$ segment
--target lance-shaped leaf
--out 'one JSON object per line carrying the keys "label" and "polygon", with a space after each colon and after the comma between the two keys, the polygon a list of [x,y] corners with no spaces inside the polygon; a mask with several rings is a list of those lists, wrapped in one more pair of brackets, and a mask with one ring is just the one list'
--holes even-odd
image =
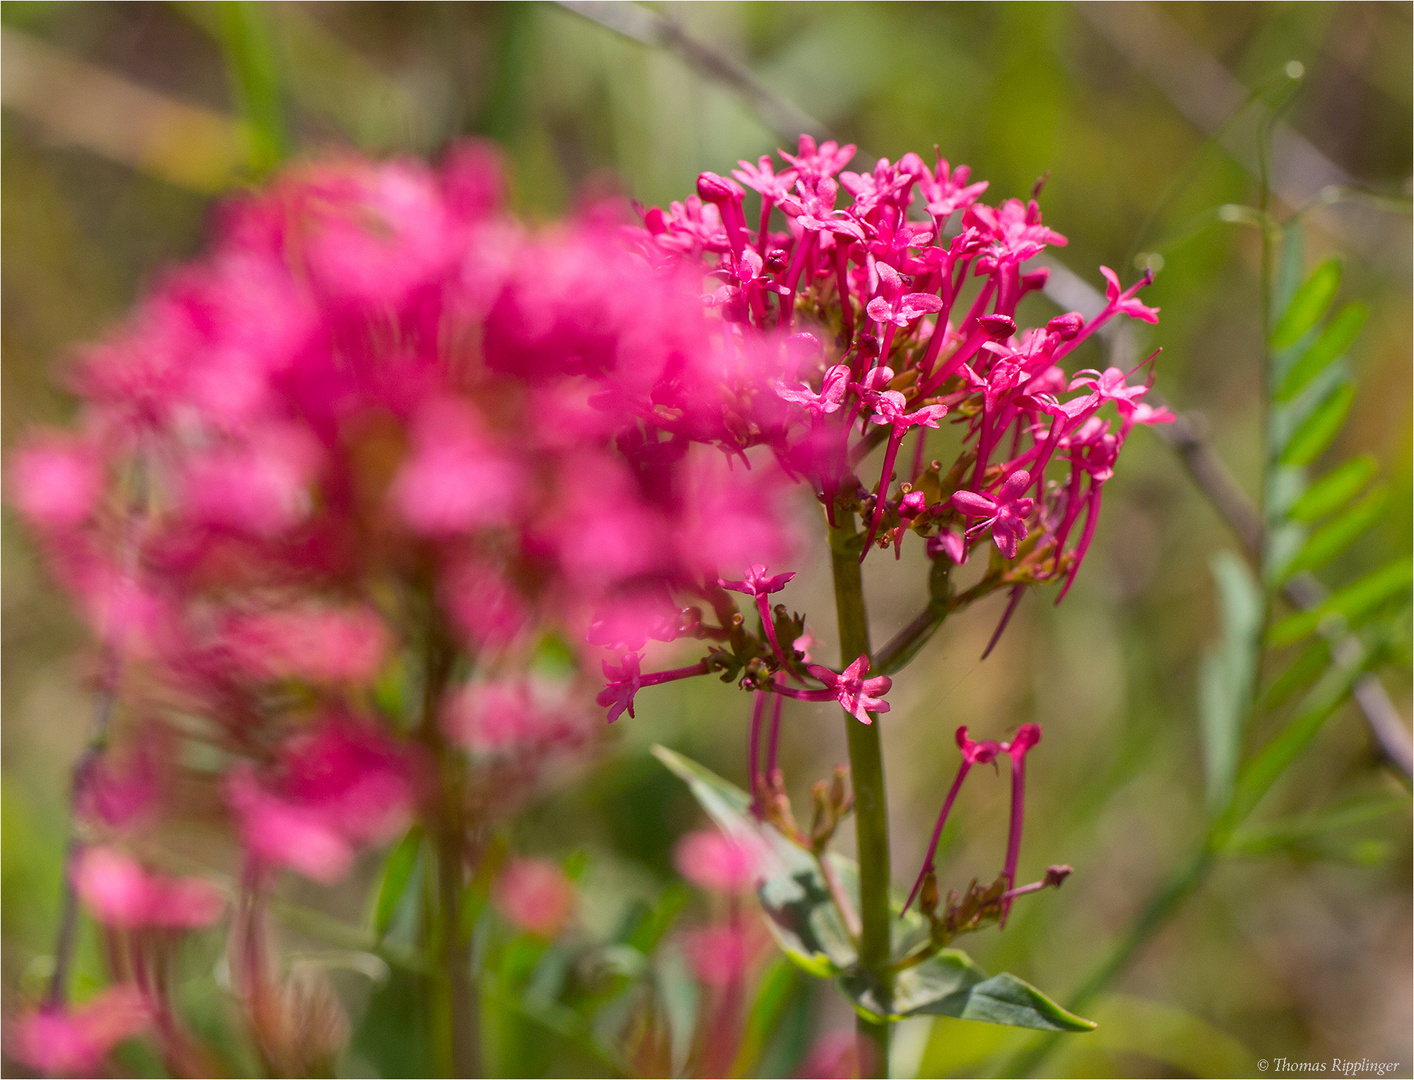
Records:
{"label": "lance-shaped leaf", "polygon": [[1331,561],[1382,517],[1388,502],[1388,493],[1378,488],[1359,503],[1312,534],[1302,547],[1282,570],[1280,576],[1283,580],[1299,572],[1319,569]]}
{"label": "lance-shaped leaf", "polygon": [[1332,362],[1345,353],[1358,335],[1368,315],[1368,307],[1357,301],[1347,305],[1330,321],[1317,339],[1289,370],[1275,396],[1277,401],[1284,403],[1294,399]]}
{"label": "lance-shaped leaf", "polygon": [[1355,388],[1347,383],[1339,386],[1301,422],[1280,453],[1280,463],[1287,465],[1305,466],[1314,461],[1332,442],[1345,422],[1355,397]]}
{"label": "lance-shaped leaf", "polygon": [[1307,523],[1312,523],[1342,508],[1365,488],[1378,472],[1378,461],[1369,454],[1358,456],[1344,463],[1318,479],[1305,490],[1291,507],[1289,514],[1295,520]]}
{"label": "lance-shaped leaf", "polygon": [[[749,795],[710,771],[666,747],[655,746],[652,753],[686,784],[707,814],[728,835],[761,841],[767,862],[758,887],[758,896],[767,917],[767,925],[780,948],[808,973],[825,979],[855,964],[858,953],[830,898],[828,888],[812,855],[769,826],[758,822],[751,813]],[[853,875],[841,874],[847,891]]]}
{"label": "lance-shaped leaf", "polygon": [[1334,299],[1342,278],[1342,267],[1339,260],[1331,259],[1321,264],[1296,293],[1272,332],[1272,348],[1283,349],[1295,344],[1318,323]]}
{"label": "lance-shaped leaf", "polygon": [[1231,794],[1247,720],[1253,700],[1253,687],[1261,645],[1260,638],[1264,607],[1262,592],[1244,562],[1232,553],[1224,552],[1215,557],[1212,567],[1219,593],[1222,633],[1220,644],[1205,656],[1201,670],[1200,715],[1203,754],[1209,806],[1214,812],[1222,808]]}
{"label": "lance-shaped leaf", "polygon": [[841,988],[857,1009],[877,1018],[898,1020],[913,1016],[934,1015],[1043,1030],[1074,1032],[1094,1030],[1094,1023],[1071,1013],[1023,980],[1005,973],[989,977],[965,953],[948,948],[920,964],[897,973],[892,994],[886,1002],[879,986],[859,974],[848,974],[837,980]]}
{"label": "lance-shaped leaf", "polygon": [[1335,592],[1316,608],[1289,616],[1274,626],[1269,633],[1269,643],[1275,646],[1291,645],[1317,630],[1323,620],[1329,617],[1340,617],[1352,626],[1390,598],[1407,594],[1414,581],[1414,560],[1404,558],[1375,571],[1358,581]]}

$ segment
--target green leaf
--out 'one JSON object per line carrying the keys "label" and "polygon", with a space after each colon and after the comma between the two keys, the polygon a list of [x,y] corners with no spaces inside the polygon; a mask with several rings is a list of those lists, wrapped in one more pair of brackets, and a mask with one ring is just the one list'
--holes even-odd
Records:
{"label": "green leaf", "polygon": [[1331,667],[1305,697],[1291,722],[1252,759],[1239,776],[1232,801],[1214,833],[1216,845],[1224,847],[1236,829],[1281,775],[1313,740],[1327,721],[1345,701],[1364,667],[1363,662]]}
{"label": "green leaf", "polygon": [[1323,672],[1330,661],[1331,656],[1329,643],[1323,639],[1318,639],[1307,647],[1287,669],[1277,676],[1263,693],[1260,704],[1263,711],[1277,708],[1296,693],[1306,688]]}
{"label": "green leaf", "polygon": [[798,970],[786,957],[778,957],[768,965],[760,980],[755,999],[751,1006],[731,1075],[740,1077],[758,1075],[757,1064],[776,1029],[787,1007],[796,996],[800,995],[805,985]]}
{"label": "green leaf", "polygon": [[1380,519],[1388,503],[1388,491],[1377,490],[1346,513],[1312,534],[1295,558],[1282,569],[1282,580],[1302,571],[1315,570],[1326,565]]}
{"label": "green leaf", "polygon": [[275,53],[268,8],[251,0],[226,0],[222,5],[222,42],[233,91],[248,132],[250,169],[259,177],[276,166],[290,152],[283,107],[280,66]]}
{"label": "green leaf", "polygon": [[1349,829],[1395,812],[1408,812],[1409,798],[1406,794],[1378,796],[1333,809],[1283,820],[1267,825],[1239,830],[1229,840],[1226,850],[1230,854],[1263,855],[1305,848],[1333,833]]}
{"label": "green leaf", "polygon": [[1316,481],[1297,501],[1290,509],[1289,516],[1297,521],[1311,523],[1341,508],[1362,491],[1378,472],[1378,463],[1372,455],[1361,455],[1342,464]]}
{"label": "green leaf", "polygon": [[1281,452],[1280,463],[1286,465],[1308,465],[1318,457],[1332,442],[1344,423],[1354,400],[1355,392],[1351,385],[1345,384],[1340,386],[1302,422]]}
{"label": "green leaf", "polygon": [[[750,796],[705,768],[665,747],[653,746],[653,754],[685,783],[711,818],[727,835],[755,837],[763,841],[771,861],[765,879],[758,888],[758,896],[767,916],[767,925],[780,948],[805,971],[821,979],[833,976],[857,962],[857,951],[832,902],[828,889],[813,857],[773,828],[757,822],[750,812]],[[848,861],[832,855],[837,869]],[[841,876],[846,882],[857,877],[857,872]]]}
{"label": "green leaf", "polygon": [[1368,308],[1363,302],[1355,301],[1345,305],[1327,325],[1317,339],[1290,368],[1275,395],[1277,402],[1290,402],[1329,364],[1346,352],[1360,332],[1368,316]]}
{"label": "green leaf", "polygon": [[896,975],[891,1001],[884,1002],[876,984],[857,974],[847,974],[837,980],[843,993],[855,1004],[856,1009],[872,1017],[896,1020],[923,1015],[945,1016],[1011,1026],[1054,1031],[1091,1031],[1095,1023],[1072,1014],[1027,982],[1005,973],[989,978],[964,952],[948,949]]}
{"label": "green leaf", "polygon": [[1414,583],[1414,560],[1404,558],[1375,571],[1358,581],[1335,592],[1316,608],[1290,616],[1275,625],[1269,633],[1269,644],[1280,646],[1291,644],[1316,631],[1325,618],[1339,616],[1352,625],[1387,600],[1399,594],[1407,594]]}
{"label": "green leaf", "polygon": [[1230,796],[1253,697],[1253,689],[1261,647],[1260,637],[1264,606],[1264,594],[1243,560],[1230,552],[1222,552],[1213,560],[1212,569],[1219,593],[1222,633],[1220,644],[1205,657],[1201,670],[1200,719],[1209,808],[1219,810]]}
{"label": "green leaf", "polygon": [[1341,283],[1342,265],[1338,259],[1330,259],[1320,265],[1299,289],[1281,317],[1272,333],[1271,346],[1276,349],[1290,348],[1315,326],[1333,301]]}
{"label": "green leaf", "polygon": [[377,937],[381,940],[387,933],[397,909],[417,865],[421,849],[422,831],[420,826],[414,825],[387,857],[384,864],[374,915],[374,927]]}

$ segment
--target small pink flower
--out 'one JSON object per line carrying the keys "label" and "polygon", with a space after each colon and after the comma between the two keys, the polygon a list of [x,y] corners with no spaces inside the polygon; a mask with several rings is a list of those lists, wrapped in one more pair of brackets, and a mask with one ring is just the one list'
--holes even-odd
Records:
{"label": "small pink flower", "polygon": [[607,684],[596,696],[597,705],[608,708],[608,722],[612,723],[625,711],[634,719],[634,697],[643,684],[639,669],[641,655],[635,652],[623,654],[617,666],[612,665],[607,661],[601,661],[602,671]]}
{"label": "small pink flower", "polygon": [[1034,505],[1034,499],[1021,496],[1031,483],[1030,474],[1025,470],[1019,470],[1008,477],[995,497],[966,490],[955,492],[952,497],[952,505],[960,512],[970,517],[981,517],[986,519],[968,529],[968,536],[991,527],[994,541],[1001,552],[1009,559],[1015,557],[1018,545],[1027,535],[1026,519]]}
{"label": "small pink flower", "polygon": [[555,938],[572,916],[575,904],[573,885],[560,867],[546,859],[518,858],[511,861],[497,880],[493,895],[496,906],[503,916],[516,927],[547,939]]}
{"label": "small pink flower", "polygon": [[735,894],[751,888],[763,856],[759,846],[746,837],[729,836],[715,830],[705,830],[687,834],[676,844],[675,863],[682,876],[702,889],[725,894]]}
{"label": "small pink flower", "polygon": [[31,523],[42,528],[73,528],[88,519],[101,494],[103,479],[103,467],[96,453],[78,440],[58,435],[33,440],[16,453],[10,464],[11,498],[20,513]]}
{"label": "small pink flower", "polygon": [[318,810],[270,793],[263,788],[250,770],[237,767],[229,776],[226,786],[227,798],[240,820],[242,840],[247,850],[264,862],[279,866],[287,866],[320,883],[333,884],[342,879],[352,865],[353,847]]}
{"label": "small pink flower", "polygon": [[837,674],[832,670],[819,665],[811,665],[808,669],[810,674],[821,681],[844,709],[862,723],[871,724],[868,711],[882,713],[890,711],[890,705],[881,697],[891,689],[892,681],[888,676],[864,678],[870,667],[870,660],[867,654],[861,654],[843,673]]}
{"label": "small pink flower", "polygon": [[880,261],[877,266],[882,294],[871,300],[867,306],[867,315],[880,324],[890,323],[899,328],[905,327],[910,323],[926,314],[942,311],[943,303],[940,297],[932,294],[919,292],[905,293],[902,278],[894,268]]}
{"label": "small pink flower", "polygon": [[58,1076],[96,1075],[106,1057],[118,1043],[142,1032],[151,1022],[151,1013],[141,993],[133,986],[124,984],[108,988],[84,1004],[71,1008],[42,1008],[22,1014],[13,1025],[13,1052],[16,1058],[43,1073]]}
{"label": "small pink flower", "polygon": [[1135,294],[1153,280],[1152,272],[1146,271],[1139,281],[1128,290],[1122,290],[1118,275],[1108,267],[1101,265],[1100,270],[1107,282],[1106,293],[1108,304],[1113,311],[1152,324],[1157,324],[1160,309],[1146,305],[1134,298]]}
{"label": "small pink flower", "polygon": [[100,922],[119,928],[162,927],[177,929],[192,929],[208,926],[219,918],[224,906],[221,896],[209,883],[197,878],[172,878],[148,873],[132,857],[114,848],[96,847],[83,850],[73,870],[75,890]]}
{"label": "small pink flower", "polygon": [[263,431],[245,443],[213,449],[189,462],[183,481],[183,506],[189,516],[199,523],[267,539],[282,535],[306,519],[313,506],[310,488],[321,464],[322,451],[307,433],[286,426]]}
{"label": "small pink flower", "polygon": [[244,672],[261,680],[303,680],[318,684],[367,686],[377,676],[391,645],[390,634],[377,612],[364,608],[324,608],[312,607],[238,616],[228,622],[222,641],[237,666]]}
{"label": "small pink flower", "polygon": [[495,448],[481,430],[481,424],[472,407],[458,401],[442,400],[425,405],[414,426],[412,453],[394,481],[390,496],[393,506],[412,529],[423,535],[435,537],[455,535],[506,522],[518,507],[521,473],[515,463]]}
{"label": "small pink flower", "polygon": [[443,731],[451,741],[483,754],[541,750],[556,742],[576,742],[583,736],[585,729],[581,712],[575,708],[566,687],[533,677],[469,683],[451,695],[443,707],[441,720]]}
{"label": "small pink flower", "polygon": [[795,390],[778,381],[775,385],[775,391],[781,399],[806,409],[811,415],[816,417],[833,413],[841,407],[849,386],[850,370],[848,365],[838,364],[827,370],[823,378],[821,391],[817,394],[806,384],[802,384],[802,390]]}
{"label": "small pink flower", "polygon": [[739,980],[744,974],[749,958],[745,935],[741,930],[728,926],[712,926],[688,931],[683,935],[682,946],[695,973],[700,981],[710,987],[721,989]]}

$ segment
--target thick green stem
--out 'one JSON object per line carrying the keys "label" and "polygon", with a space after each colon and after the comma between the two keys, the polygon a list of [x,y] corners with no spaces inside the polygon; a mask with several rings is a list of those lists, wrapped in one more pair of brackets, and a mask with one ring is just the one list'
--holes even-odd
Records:
{"label": "thick green stem", "polygon": [[466,877],[466,768],[460,753],[443,740],[436,714],[456,658],[437,620],[430,620],[423,700],[422,738],[436,761],[440,784],[430,811],[429,832],[433,839],[436,864],[434,923],[428,941],[435,953],[429,957],[435,991],[437,1025],[446,1035],[441,1057],[446,1072],[453,1077],[481,1076],[477,984],[473,977],[471,949],[461,912],[467,900]]}
{"label": "thick green stem", "polygon": [[[887,1001],[892,985],[890,966],[890,863],[886,793],[878,722],[863,725],[846,713],[845,718],[853,790],[860,880],[860,924],[859,961],[861,969],[879,984]],[[832,563],[843,666],[871,652],[854,518],[852,514],[831,535]],[[861,1075],[887,1077],[889,1024],[860,1017],[857,1022]]]}

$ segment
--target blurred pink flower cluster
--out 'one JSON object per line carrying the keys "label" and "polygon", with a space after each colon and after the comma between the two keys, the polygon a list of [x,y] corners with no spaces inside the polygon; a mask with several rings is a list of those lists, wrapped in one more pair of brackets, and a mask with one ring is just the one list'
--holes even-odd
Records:
{"label": "blurred pink flower cluster", "polygon": [[[77,356],[68,378],[80,406],[71,430],[31,433],[9,461],[10,498],[39,539],[50,567],[104,647],[100,690],[118,701],[109,738],[141,747],[141,767],[114,774],[114,753],[78,773],[75,796],[84,838],[69,871],[88,910],[116,936],[147,926],[171,932],[216,921],[223,905],[204,883],[145,869],[154,829],[185,814],[224,815],[242,850],[241,889],[258,896],[282,867],[326,885],[344,878],[360,850],[392,841],[415,818],[486,822],[521,803],[556,759],[586,746],[603,720],[588,711],[581,665],[598,646],[627,651],[681,634],[694,617],[671,598],[791,551],[785,475],[767,459],[751,468],[750,447],[782,441],[787,410],[770,385],[795,370],[783,333],[724,344],[724,325],[700,303],[700,270],[635,244],[624,207],[594,204],[563,224],[532,229],[507,212],[497,154],[476,143],[454,146],[440,166],[345,157],[298,165],[220,208],[210,251],[164,275],[117,332]],[[32,1064],[90,1061],[101,1032],[132,1025],[59,1024],[51,1007],[16,1044]],[[456,754],[472,779],[440,792],[439,761]],[[31,1047],[49,1029],[71,1031],[70,1056]],[[160,978],[141,986],[151,1014],[162,1015]],[[197,746],[213,764],[172,781]]]}

